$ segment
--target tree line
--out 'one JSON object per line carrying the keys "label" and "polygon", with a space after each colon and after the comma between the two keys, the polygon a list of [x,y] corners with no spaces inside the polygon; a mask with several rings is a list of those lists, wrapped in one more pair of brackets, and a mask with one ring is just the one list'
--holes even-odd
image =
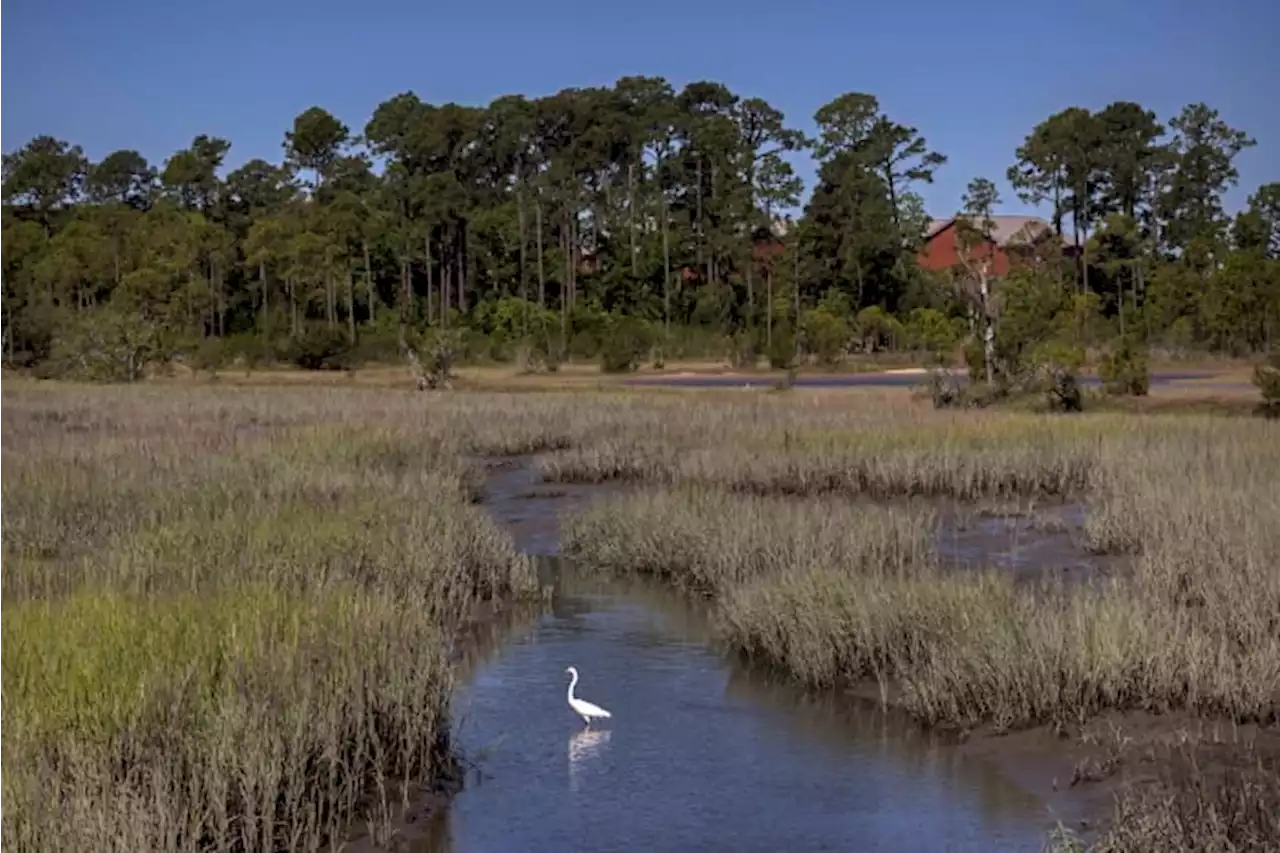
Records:
{"label": "tree line", "polygon": [[[871,94],[845,93],[817,110],[813,138],[790,126],[780,109],[714,82],[695,82],[677,90],[662,78],[636,76],[607,87],[567,89],[544,98],[506,96],[484,107],[426,103],[410,91],[385,100],[357,132],[319,106],[300,113],[283,135],[281,162],[255,159],[226,172],[231,141],[205,134],[157,165],[133,150],[115,151],[94,164],[71,142],[41,135],[3,158],[3,356],[8,363],[82,372],[105,362],[134,374],[148,358],[287,357],[310,366],[394,355],[404,340],[447,331],[470,358],[533,357],[546,364],[622,346],[623,367],[647,347],[663,356],[723,354],[750,361],[765,352],[778,364],[804,352],[835,360],[852,348],[906,347],[944,349],[995,325],[1006,304],[1029,304],[1016,290],[1034,286],[1060,316],[1087,315],[1095,336],[1124,332],[1160,344],[1248,352],[1270,348],[1280,327],[1280,184],[1264,185],[1235,218],[1225,215],[1221,197],[1239,181],[1234,160],[1255,141],[1203,104],[1190,104],[1166,124],[1138,104],[1120,101],[1096,112],[1073,106],[1037,124],[1012,156],[1008,179],[1022,200],[1050,207],[1053,230],[1082,251],[1038,258],[980,300],[971,264],[940,272],[921,269],[917,261],[930,221],[918,189],[948,163],[917,128],[896,121]],[[964,200],[971,222],[987,223],[1001,202],[990,180],[975,177]],[[817,184],[797,217],[803,186],[788,159],[804,152],[817,160]]]}

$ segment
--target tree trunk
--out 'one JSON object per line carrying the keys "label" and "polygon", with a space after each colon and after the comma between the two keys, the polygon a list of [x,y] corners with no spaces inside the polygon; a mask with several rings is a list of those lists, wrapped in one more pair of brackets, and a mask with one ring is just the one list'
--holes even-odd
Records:
{"label": "tree trunk", "polygon": [[538,303],[540,308],[545,309],[546,285],[544,257],[542,211],[540,197],[535,203],[535,214],[536,242],[538,273]]}
{"label": "tree trunk", "polygon": [[994,340],[994,324],[990,308],[990,296],[988,275],[984,264],[979,274],[979,280],[983,314],[983,327],[985,376],[988,387],[993,384]]}
{"label": "tree trunk", "polygon": [[261,303],[259,307],[260,317],[260,331],[265,336],[267,332],[268,298],[267,285],[267,277],[265,261],[260,261],[259,266],[259,276]]}
{"label": "tree trunk", "polygon": [[367,240],[362,240],[362,249],[365,267],[366,283],[368,299],[368,324],[373,325],[376,320],[376,297],[371,264],[371,257]]}
{"label": "tree trunk", "polygon": [[9,297],[9,281],[4,272],[4,266],[0,264],[0,297],[4,297],[4,349],[6,360],[13,365],[13,301]]}
{"label": "tree trunk", "polygon": [[696,253],[698,266],[702,267],[704,262],[703,239],[702,176],[702,158],[700,152],[696,164],[696,237],[697,249]]}
{"label": "tree trunk", "polygon": [[467,242],[468,233],[467,222],[464,218],[458,225],[459,237],[458,243],[459,259],[458,267],[459,271],[457,301],[459,313],[466,313],[467,306],[466,288],[469,270],[472,259]]}
{"label": "tree trunk", "polygon": [[[709,284],[715,285],[715,245],[709,243],[707,250],[707,279]],[[711,167],[710,184],[710,200],[714,211],[715,208],[716,192],[716,179],[717,175],[716,164],[713,163]]]}
{"label": "tree trunk", "polygon": [[348,263],[347,272],[347,287],[346,291],[348,318],[348,334],[349,342],[354,344],[356,335],[355,324],[354,291],[354,275]]}
{"label": "tree trunk", "polygon": [[325,276],[326,298],[326,312],[327,322],[330,328],[336,327],[336,288],[332,272],[327,270]]}
{"label": "tree trunk", "polygon": [[766,304],[765,308],[766,318],[766,347],[771,353],[772,343],[772,310],[773,288],[772,263],[769,266],[766,270]]}
{"label": "tree trunk", "polygon": [[799,235],[796,233],[793,258],[793,274],[794,278],[793,287],[794,305],[793,340],[794,349],[793,358],[795,366],[799,367],[800,339],[800,294],[801,290],[800,269],[800,250]]}
{"label": "tree trunk", "polygon": [[400,311],[402,324],[408,322],[411,318],[412,305],[411,292],[410,269],[409,261],[406,256],[401,262],[400,276],[401,278],[401,290],[402,294]]}
{"label": "tree trunk", "polygon": [[747,167],[745,184],[747,191],[748,206],[746,224],[747,231],[746,236],[746,267],[745,274],[747,293],[747,314],[748,328],[754,331],[756,324],[756,315],[754,297],[754,277],[755,257],[754,224],[756,211],[755,204],[755,158],[752,154]]}
{"label": "tree trunk", "polygon": [[454,261],[454,248],[450,242],[447,250],[443,244],[441,250],[443,264],[439,289],[441,305],[440,321],[442,328],[448,328]]}
{"label": "tree trunk", "polygon": [[560,297],[561,319],[561,348],[562,356],[567,354],[567,337],[568,303],[570,285],[569,280],[570,263],[569,258],[569,241],[567,233],[567,221],[566,229],[561,232],[560,237],[561,246],[563,250],[566,265],[565,272],[565,277],[561,287]]}
{"label": "tree trunk", "polygon": [[522,306],[522,337],[528,339],[528,296],[526,258],[527,242],[526,225],[523,202],[523,196],[521,184],[517,183],[516,197],[517,201],[518,226],[520,243],[519,252],[520,296]]}
{"label": "tree trunk", "polygon": [[426,320],[429,324],[434,322],[436,310],[435,303],[435,285],[434,264],[432,255],[430,230],[429,227],[424,235],[424,244],[427,290],[426,296],[427,314]]}
{"label": "tree trunk", "polygon": [[628,164],[628,201],[629,219],[631,266],[632,276],[637,279],[639,275],[638,264],[638,256],[636,242],[634,183],[634,164]]}
{"label": "tree trunk", "polygon": [[899,213],[897,205],[897,200],[892,161],[886,162],[885,175],[891,209],[891,216],[895,231],[897,231],[899,224]]}
{"label": "tree trunk", "polygon": [[663,295],[665,332],[669,337],[670,331],[670,289],[671,267],[669,231],[669,216],[665,189],[659,187],[661,197],[662,229],[664,264]]}

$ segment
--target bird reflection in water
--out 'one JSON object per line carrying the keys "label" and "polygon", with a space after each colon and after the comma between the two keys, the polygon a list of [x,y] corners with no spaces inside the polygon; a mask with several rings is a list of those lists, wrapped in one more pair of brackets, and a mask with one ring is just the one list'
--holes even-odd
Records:
{"label": "bird reflection in water", "polygon": [[590,769],[589,765],[601,758],[609,743],[612,732],[607,729],[582,729],[570,736],[567,747],[571,790],[578,793],[585,774]]}

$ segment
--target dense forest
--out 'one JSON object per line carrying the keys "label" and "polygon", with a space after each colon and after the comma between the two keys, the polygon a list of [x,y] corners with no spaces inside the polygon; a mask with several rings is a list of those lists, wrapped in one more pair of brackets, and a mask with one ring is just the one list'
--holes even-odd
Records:
{"label": "dense forest", "polygon": [[[404,341],[448,333],[464,359],[522,360],[540,367],[597,355],[625,370],[641,357],[725,356],[741,364],[764,354],[779,365],[803,354],[831,361],[856,350],[917,349],[942,353],[985,335],[989,356],[1052,337],[1089,350],[1122,335],[1152,346],[1246,354],[1271,349],[1280,331],[1280,183],[1261,186],[1236,216],[1225,214],[1222,195],[1239,180],[1233,161],[1255,141],[1203,104],[1191,104],[1166,122],[1134,102],[1116,102],[1095,113],[1075,106],[1044,119],[1009,156],[1008,180],[1022,200],[1044,206],[1065,251],[1035,251],[999,282],[966,257],[951,270],[923,270],[916,261],[931,219],[962,211],[926,211],[917,188],[949,164],[919,129],[897,122],[871,94],[845,93],[816,111],[813,139],[789,126],[779,109],[713,82],[694,82],[677,91],[661,77],[627,77],[610,87],[568,89],[544,98],[503,97],[484,107],[426,104],[410,91],[379,104],[363,129],[353,130],[319,106],[297,115],[284,133],[280,163],[254,159],[228,172],[231,141],[203,134],[159,165],[128,149],[91,163],[77,144],[43,135],[3,157],[3,357],[47,374],[140,374],[142,364],[180,360],[213,366],[236,359],[332,366],[398,358]],[[981,237],[1003,202],[990,179],[976,175],[963,201],[965,233]],[[801,209],[804,188],[789,163],[796,155],[816,158],[817,182]]]}

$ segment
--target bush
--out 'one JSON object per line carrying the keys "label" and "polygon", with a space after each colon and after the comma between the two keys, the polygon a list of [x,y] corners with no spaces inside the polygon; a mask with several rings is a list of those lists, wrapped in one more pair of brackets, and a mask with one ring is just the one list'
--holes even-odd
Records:
{"label": "bush", "polygon": [[871,353],[879,351],[896,349],[905,335],[904,327],[896,318],[886,312],[879,305],[863,308],[855,317],[855,326],[860,347],[864,352]]}
{"label": "bush", "polygon": [[935,367],[929,370],[924,387],[935,408],[939,409],[955,407],[961,405],[964,400],[964,390],[960,385],[956,377],[946,370],[939,367]]}
{"label": "bush", "polygon": [[110,305],[83,312],[70,322],[64,332],[54,339],[50,359],[38,366],[38,375],[47,378],[67,378],[98,382],[132,382],[141,379],[146,365],[160,357],[160,344],[155,328],[136,312]]}
{"label": "bush", "polygon": [[344,330],[323,325],[314,325],[305,330],[302,335],[291,342],[286,353],[287,359],[302,369],[311,370],[350,370],[354,359],[354,352]]}
{"label": "bush", "polygon": [[273,354],[272,348],[267,340],[261,334],[248,332],[231,335],[223,339],[223,346],[226,359],[241,366],[247,375],[253,370],[271,361]]}
{"label": "bush", "polygon": [[1046,396],[1049,407],[1052,411],[1065,412],[1077,412],[1083,409],[1082,394],[1076,375],[1084,360],[1083,352],[1079,348],[1060,343],[1049,343],[1037,347],[1032,354],[1035,382]]}
{"label": "bush", "polygon": [[912,347],[927,352],[932,363],[944,363],[947,359],[947,354],[951,352],[964,334],[963,320],[949,318],[940,311],[930,308],[916,308],[911,311],[905,327],[905,333]]}
{"label": "bush", "polygon": [[847,300],[839,291],[830,291],[816,308],[805,311],[801,318],[801,327],[807,352],[817,356],[820,362],[827,366],[835,366],[841,361],[847,349],[851,335],[851,331],[847,319],[849,312]]}
{"label": "bush", "polygon": [[1265,416],[1275,418],[1280,417],[1280,352],[1270,354],[1264,362],[1255,366],[1252,383],[1259,388],[1263,399],[1259,407],[1259,412]]}
{"label": "bush", "polygon": [[609,315],[606,332],[601,340],[601,371],[608,373],[623,373],[635,371],[652,346],[653,336],[648,324],[644,321],[631,316]]}
{"label": "bush", "polygon": [[1114,395],[1145,396],[1149,390],[1149,372],[1146,351],[1127,336],[1120,340],[1117,346],[1104,356],[1099,365],[1099,375],[1106,393]]}
{"label": "bush", "polygon": [[192,369],[197,372],[203,371],[208,373],[211,377],[216,377],[217,370],[227,364],[229,352],[223,338],[210,336],[195,341],[188,351],[188,361]]}
{"label": "bush", "polygon": [[774,369],[793,369],[795,358],[795,337],[793,331],[789,328],[774,329],[771,342],[767,349],[767,353],[770,367]]}
{"label": "bush", "polygon": [[732,335],[729,360],[732,367],[736,369],[752,369],[756,367],[761,349],[757,335],[752,330],[742,329]]}
{"label": "bush", "polygon": [[411,335],[412,340],[406,340],[403,354],[416,374],[419,390],[451,389],[454,377],[453,368],[464,341],[465,331],[456,329],[431,329],[421,335]]}

